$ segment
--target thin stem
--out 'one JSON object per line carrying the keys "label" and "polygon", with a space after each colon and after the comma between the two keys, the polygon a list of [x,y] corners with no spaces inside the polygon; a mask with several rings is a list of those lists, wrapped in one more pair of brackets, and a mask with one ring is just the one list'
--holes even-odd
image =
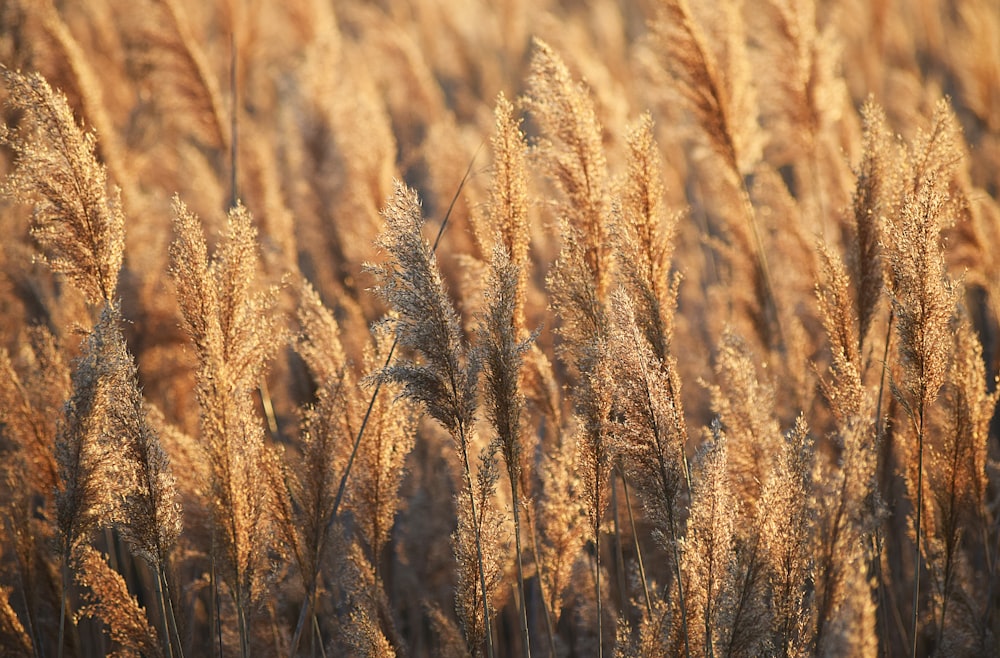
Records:
{"label": "thin stem", "polygon": [[230,73],[231,105],[230,172],[230,208],[236,208],[238,201],[238,106],[237,46],[235,30],[235,24],[230,29],[230,46],[231,50]]}
{"label": "thin stem", "polygon": [[[351,452],[339,483],[333,506],[326,520],[325,528],[316,547],[314,564],[318,566],[326,538],[334,524],[346,489],[347,482],[357,455],[361,440],[365,432],[382,385],[382,378],[376,378],[375,386],[369,400],[363,420],[355,437]],[[314,604],[317,574],[312,574],[307,589],[307,596],[300,613],[289,651],[289,656],[294,658],[303,631]],[[470,162],[442,220],[431,251],[435,253],[454,207],[464,187],[471,175],[476,158],[483,145],[482,142]],[[396,335],[381,369],[388,369],[398,344],[398,337]]]}
{"label": "thin stem", "polygon": [[819,164],[816,155],[816,142],[814,134],[810,134],[807,160],[811,178],[812,178],[812,189],[817,208],[824,242],[829,242],[827,238],[828,227],[825,195],[822,188],[819,172]]}
{"label": "thin stem", "polygon": [[[25,622],[31,643],[34,656],[43,656],[40,641],[35,630],[33,607],[29,601],[27,582],[30,578],[27,567],[24,563],[21,552],[15,548],[14,553],[17,564],[15,571],[20,587],[18,588],[25,611]],[[5,516],[5,525],[10,537],[14,537],[14,520],[9,516]]]}
{"label": "thin stem", "polygon": [[324,644],[322,638],[321,632],[319,627],[318,620],[314,613],[312,616],[312,628],[313,628],[316,640],[315,645],[318,645],[322,658],[326,658],[326,654]]}
{"label": "thin stem", "polygon": [[[984,610],[982,616],[982,628],[990,628],[991,619],[995,606],[990,603],[993,601],[993,594],[996,588],[996,570],[997,560],[990,555],[988,529],[984,528],[983,546],[989,565],[989,583],[987,592],[988,596],[984,600]],[[993,555],[1000,555],[1000,532],[994,530],[996,538],[995,542],[996,546]],[[994,520],[994,527],[1000,525],[1000,516]]]}
{"label": "thin stem", "polygon": [[[593,528],[594,532],[595,546],[595,588],[597,612],[597,622],[598,654],[599,658],[603,658],[603,632],[601,582],[600,551],[600,523],[599,512],[601,508],[600,489],[600,483],[598,481],[594,483],[595,489],[595,519]],[[599,466],[598,464],[597,475],[599,478]]]}
{"label": "thin stem", "polygon": [[[876,443],[876,459],[881,459],[885,428],[882,418],[882,404],[888,367],[888,355],[891,344],[892,330],[895,316],[894,310],[890,305],[882,363],[875,413]],[[883,543],[880,536],[881,530],[881,525],[876,531],[875,553],[874,560],[877,566],[880,601],[884,601],[887,589],[882,571],[882,559]],[[884,641],[888,656],[888,626],[887,611],[883,609],[884,630],[885,636]],[[905,630],[901,626],[901,621],[898,616],[899,611],[895,610],[896,621],[900,624],[901,637],[905,638]],[[876,464],[876,472],[880,472],[880,464]]]}
{"label": "thin stem", "polygon": [[610,478],[611,490],[611,499],[612,519],[614,527],[613,538],[613,549],[616,562],[615,570],[617,578],[617,587],[619,595],[619,602],[623,605],[629,600],[625,588],[624,557],[621,538],[620,519],[615,472],[613,470]]}
{"label": "thin stem", "polygon": [[[65,625],[67,605],[68,573],[68,554],[69,550],[67,546],[64,551],[62,570],[62,587],[60,611],[60,617],[57,654],[58,658],[63,658],[64,653]],[[64,542],[65,546],[69,542]]]}
{"label": "thin stem", "polygon": [[601,581],[600,564],[600,533],[598,529],[595,533],[595,584],[597,612],[597,620],[598,654],[599,658],[603,656],[603,634],[602,611]]}
{"label": "thin stem", "polygon": [[174,606],[170,588],[169,581],[166,571],[165,563],[162,561],[158,570],[162,579],[162,585],[167,605],[165,613],[169,616],[169,621],[171,625],[174,640],[176,641],[177,651],[179,658],[184,658],[183,642],[182,642],[174,610]]}
{"label": "thin stem", "polygon": [[[477,513],[470,464],[468,456],[468,442],[463,425],[460,420],[458,428],[460,444],[463,459],[464,473],[469,492],[469,501],[477,554],[478,567],[484,614],[484,631],[486,642],[488,658],[494,658],[494,653],[491,626],[489,603],[485,580],[484,564],[479,519]],[[453,378],[452,383],[452,391],[457,400],[457,391]]]}
{"label": "thin stem", "polygon": [[211,598],[211,621],[216,628],[218,645],[219,657],[223,656],[223,646],[221,620],[219,609],[218,576],[216,570],[216,563],[214,533],[213,534],[213,543],[211,570],[211,574],[210,578],[211,582],[210,592]]}
{"label": "thin stem", "polygon": [[267,425],[271,438],[276,441],[279,437],[279,428],[273,402],[265,376],[261,375],[258,390]]}
{"label": "thin stem", "polygon": [[519,595],[521,610],[520,621],[525,654],[530,658],[531,654],[524,580],[523,574],[521,536],[517,479],[511,478],[514,523],[515,527],[515,536],[517,571]]}
{"label": "thin stem", "polygon": [[921,397],[919,404],[918,457],[918,469],[915,536],[914,563],[915,569],[913,593],[912,632],[912,646],[911,657],[917,658],[918,630],[917,626],[918,620],[921,561],[921,552],[920,548],[923,495],[922,483],[923,477],[923,453],[925,410],[925,396],[921,390]]}
{"label": "thin stem", "polygon": [[534,523],[529,515],[528,524],[533,546],[539,585],[542,598],[542,606],[546,627],[547,637],[551,658],[556,658],[557,654],[555,642],[555,635],[549,608],[549,601],[545,592],[545,566],[542,559]]}
{"label": "thin stem", "polygon": [[241,658],[249,658],[250,653],[249,648],[248,629],[245,612],[244,598],[241,587],[236,597],[237,611],[237,621],[240,640]]}
{"label": "thin stem", "polygon": [[778,308],[775,289],[756,215],[745,180],[736,172],[739,182],[739,192],[746,217],[751,230],[758,262],[764,282],[766,295],[764,302],[765,309],[776,330],[779,350],[787,356],[785,336]]}
{"label": "thin stem", "polygon": [[886,598],[884,579],[884,575],[882,570],[881,557],[881,528],[876,528],[871,537],[873,560],[873,568],[877,584],[878,608],[878,615],[882,629],[880,641],[882,655],[889,655],[888,643],[889,641],[889,634],[888,605]]}
{"label": "thin stem", "polygon": [[[687,615],[687,610],[685,602],[685,595],[682,577],[676,524],[674,516],[674,506],[669,505],[669,520],[671,532],[671,546],[673,557],[675,576],[677,582],[678,592],[678,599],[681,612],[682,629],[684,641],[685,653],[685,658],[690,658],[690,648]],[[709,643],[709,651],[712,647]]]}
{"label": "thin stem", "polygon": [[163,624],[164,644],[167,658],[173,658],[172,641],[172,636],[170,630],[165,600],[159,569],[154,576],[154,582],[155,592],[160,606]]}
{"label": "thin stem", "polygon": [[625,503],[628,514],[637,560],[647,614],[651,618],[652,616],[652,604],[645,573],[644,564],[637,531],[631,504],[629,491],[626,477],[620,472],[625,499]]}
{"label": "thin stem", "polygon": [[880,445],[884,435],[884,425],[882,422],[882,415],[881,411],[888,365],[888,353],[890,348],[892,332],[892,326],[894,322],[894,309],[890,309],[890,312],[887,325],[887,330],[883,356],[882,361],[882,368],[880,376],[880,382],[876,407],[876,439],[879,445]]}

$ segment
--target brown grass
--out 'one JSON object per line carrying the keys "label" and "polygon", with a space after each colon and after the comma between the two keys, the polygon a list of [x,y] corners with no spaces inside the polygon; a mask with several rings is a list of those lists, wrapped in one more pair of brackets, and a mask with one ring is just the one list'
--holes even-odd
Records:
{"label": "brown grass", "polygon": [[990,0],[866,3],[855,0],[470,3],[294,0],[286,3],[97,0],[85,3],[0,1],[0,526],[0,656],[798,656],[993,655],[1000,652],[1000,546],[997,411],[1000,364],[1000,202],[1000,14]]}

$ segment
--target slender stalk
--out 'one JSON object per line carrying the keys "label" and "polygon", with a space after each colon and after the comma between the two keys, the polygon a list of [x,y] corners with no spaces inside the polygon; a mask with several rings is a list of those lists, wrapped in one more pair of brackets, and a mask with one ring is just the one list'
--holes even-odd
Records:
{"label": "slender stalk", "polygon": [[816,155],[816,145],[815,136],[811,135],[809,140],[810,144],[807,157],[809,173],[812,179],[812,189],[820,220],[822,235],[824,242],[829,242],[827,236],[828,226],[825,195],[823,192],[820,180],[818,161]]}
{"label": "slender stalk", "polygon": [[751,230],[757,255],[758,264],[763,278],[766,291],[766,297],[764,305],[770,320],[774,323],[780,351],[787,356],[787,346],[780,316],[778,309],[776,293],[761,234],[758,225],[756,213],[749,195],[749,191],[743,178],[737,173],[740,182],[739,187],[739,192],[746,217]]}
{"label": "slender stalk", "polygon": [[921,528],[923,497],[922,481],[923,477],[923,454],[925,409],[924,392],[921,390],[921,398],[919,402],[918,455],[918,469],[915,536],[914,562],[915,570],[913,591],[912,638],[911,657],[916,658],[918,641],[918,617],[921,562]]}
{"label": "slender stalk", "polygon": [[314,646],[318,646],[322,658],[326,658],[326,653],[321,633],[316,615],[312,614],[312,626],[315,636],[315,641]]}
{"label": "slender stalk", "polygon": [[[685,595],[682,577],[678,545],[677,531],[673,506],[670,506],[669,521],[671,529],[672,539],[672,548],[675,576],[677,581],[679,606],[681,610],[682,630],[684,639],[685,657],[690,658],[691,653],[690,648],[686,606],[685,601]],[[711,652],[711,646],[709,643],[709,649]]]}
{"label": "slender stalk", "polygon": [[531,654],[524,580],[523,574],[521,536],[520,524],[518,490],[516,479],[511,479],[514,524],[515,528],[515,539],[518,585],[521,613],[520,617],[522,637],[524,644],[525,655],[530,658]]}
{"label": "slender stalk", "polygon": [[248,627],[245,613],[244,596],[240,586],[236,599],[237,607],[237,621],[240,640],[241,658],[249,658],[250,653],[249,649],[248,634]]}
{"label": "slender stalk", "polygon": [[[316,593],[316,582],[318,579],[318,575],[314,575],[307,587],[307,595],[303,603],[289,649],[289,657],[294,658],[304,629],[307,622],[310,618]],[[321,550],[317,550],[318,555]]]}
{"label": "slender stalk", "polygon": [[219,604],[218,577],[216,567],[214,532],[213,533],[213,539],[211,573],[210,577],[211,583],[210,589],[211,601],[211,621],[215,628],[217,633],[218,649],[220,658],[224,655],[222,635],[221,618],[219,610]]}
{"label": "slender stalk", "polygon": [[957,439],[952,452],[951,479],[949,490],[949,505],[951,510],[949,523],[946,528],[948,544],[946,550],[941,616],[940,623],[938,627],[936,647],[942,645],[944,630],[950,590],[953,582],[955,553],[957,548],[953,540],[955,536],[955,507],[957,496],[955,479],[959,465],[960,448]]}
{"label": "slender stalk", "polygon": [[889,655],[889,630],[888,609],[881,561],[882,541],[880,528],[876,528],[871,537],[874,573],[878,586],[877,594],[878,598],[878,616],[881,623],[881,636],[880,640],[881,650],[881,655]]}
{"label": "slender stalk", "polygon": [[[331,510],[326,520],[325,529],[316,547],[314,564],[318,565],[327,536],[335,523],[346,488],[347,482],[357,455],[361,441],[373,411],[374,405],[380,392],[382,383],[381,379],[377,379],[361,424],[356,434],[348,460],[338,486],[338,490]],[[312,574],[307,589],[307,596],[299,615],[289,651],[290,658],[294,657],[307,621],[315,603],[315,591],[317,574]],[[441,222],[431,252],[436,252],[454,207],[472,172],[475,161],[482,147],[482,142],[471,160]],[[389,366],[398,345],[398,337],[395,337],[383,364],[383,370]]]}
{"label": "slender stalk", "polygon": [[166,600],[167,607],[165,612],[169,617],[169,622],[171,626],[174,641],[176,642],[177,652],[179,658],[184,658],[183,642],[180,636],[180,633],[175,614],[173,600],[170,591],[169,580],[165,568],[165,562],[161,562],[159,573],[162,580],[163,593]]}
{"label": "slender stalk", "polygon": [[[464,425],[459,421],[459,431],[465,478],[469,491],[469,500],[477,554],[478,566],[484,613],[484,631],[486,642],[488,658],[494,658],[494,652],[490,616],[488,594],[485,581],[484,564],[479,519],[476,508],[471,469],[468,454],[468,445]],[[456,398],[458,393],[453,380],[452,383],[452,391]]]}
{"label": "slender stalk", "polygon": [[[882,404],[888,367],[888,355],[891,343],[892,332],[895,315],[891,305],[887,325],[886,334],[875,413],[876,443],[876,459],[880,459],[882,454],[881,446],[884,438],[885,427],[882,421]],[[882,571],[882,559],[883,543],[881,539],[881,526],[876,529],[875,554],[873,558],[876,565],[880,602],[885,602],[887,588]],[[886,617],[887,611],[883,608],[882,613],[885,637],[883,640],[886,652],[888,651],[888,621]],[[880,472],[881,464],[876,464],[876,473]]]}
{"label": "slender stalk", "polygon": [[[17,564],[15,571],[18,582],[20,584],[19,591],[25,612],[25,622],[31,643],[33,652],[35,656],[43,656],[40,646],[40,641],[36,634],[33,607],[29,601],[27,582],[30,578],[26,578],[27,572],[27,567],[22,559],[21,552],[15,549],[14,553]],[[4,525],[10,537],[14,536],[14,522],[9,516],[5,516],[5,521]]]}
{"label": "slender stalk", "polygon": [[157,569],[154,579],[155,594],[158,600],[160,606],[163,624],[164,647],[166,651],[166,658],[173,658],[172,641],[172,636],[170,631],[165,599],[159,571]]}
{"label": "slender stalk", "polygon": [[551,658],[556,658],[557,654],[555,642],[555,636],[554,629],[549,608],[549,602],[545,592],[544,579],[544,563],[540,557],[541,555],[535,525],[529,515],[528,524],[533,546],[538,577],[539,587],[543,601],[542,607],[546,626],[547,637]]}
{"label": "slender stalk", "polygon": [[[990,628],[991,618],[993,614],[995,606],[991,604],[996,586],[996,570],[997,560],[991,556],[988,546],[989,541],[988,532],[984,530],[984,551],[987,556],[987,560],[990,564],[989,571],[989,583],[987,592],[988,596],[984,600],[984,609],[982,614],[983,628]],[[1000,555],[1000,532],[994,531],[996,537],[994,555]],[[996,526],[1000,525],[1000,517],[997,517],[992,525]]]}
{"label": "slender stalk", "polygon": [[615,571],[617,578],[617,586],[619,597],[619,604],[623,605],[629,600],[625,589],[624,556],[622,547],[619,508],[615,472],[613,470],[610,478],[611,490],[611,498],[612,520],[614,525],[613,540],[613,550],[616,563],[615,567]]}
{"label": "slender stalk", "polygon": [[261,375],[259,382],[258,389],[265,418],[270,435],[273,440],[278,440],[279,436],[279,428],[273,403],[265,375]]}
{"label": "slender stalk", "polygon": [[647,615],[652,617],[652,604],[645,572],[643,559],[631,504],[629,491],[626,477],[620,472],[625,500],[634,546],[637,558],[637,563],[642,586]]}
{"label": "slender stalk", "polygon": [[600,553],[600,520],[596,513],[601,509],[600,490],[599,482],[595,482],[595,500],[596,504],[594,529],[595,549],[595,583],[597,614],[598,657],[603,658],[603,632],[601,582]]}
{"label": "slender stalk", "polygon": [[275,605],[274,600],[269,600],[267,604],[268,612],[268,616],[270,623],[274,650],[273,655],[281,655],[281,641],[282,637],[278,627],[276,616]]}
{"label": "slender stalk", "polygon": [[882,404],[888,367],[888,355],[891,343],[892,329],[895,315],[894,310],[890,309],[886,332],[886,337],[882,361],[882,366],[876,408],[876,440],[880,445],[884,435],[884,425],[882,422]]}
{"label": "slender stalk", "polygon": [[62,586],[59,629],[57,651],[58,658],[63,658],[64,653],[65,625],[67,605],[68,575],[68,542],[64,541],[63,561],[62,570]]}
{"label": "slender stalk", "polygon": [[230,51],[231,59],[230,63],[231,117],[230,162],[230,207],[235,208],[238,201],[238,106],[237,46],[235,30],[235,24],[230,29]]}

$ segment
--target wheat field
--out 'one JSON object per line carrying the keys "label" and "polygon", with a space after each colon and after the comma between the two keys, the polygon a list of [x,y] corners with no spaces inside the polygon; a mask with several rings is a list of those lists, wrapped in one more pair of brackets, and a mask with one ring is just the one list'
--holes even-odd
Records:
{"label": "wheat field", "polygon": [[0,0],[0,657],[639,656],[1000,656],[1000,417],[1000,4],[995,0],[463,0],[84,0]]}

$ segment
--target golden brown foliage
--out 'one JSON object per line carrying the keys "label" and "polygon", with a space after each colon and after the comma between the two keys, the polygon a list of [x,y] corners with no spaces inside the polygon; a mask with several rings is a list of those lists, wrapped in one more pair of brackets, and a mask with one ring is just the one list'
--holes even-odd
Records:
{"label": "golden brown foliage", "polygon": [[1000,18],[992,0],[889,2],[791,0],[454,2],[106,0],[6,0],[0,17],[0,655],[87,658],[112,654],[167,656],[628,656],[997,655],[1000,632],[1000,485],[996,374],[1000,371],[1000,95]]}

